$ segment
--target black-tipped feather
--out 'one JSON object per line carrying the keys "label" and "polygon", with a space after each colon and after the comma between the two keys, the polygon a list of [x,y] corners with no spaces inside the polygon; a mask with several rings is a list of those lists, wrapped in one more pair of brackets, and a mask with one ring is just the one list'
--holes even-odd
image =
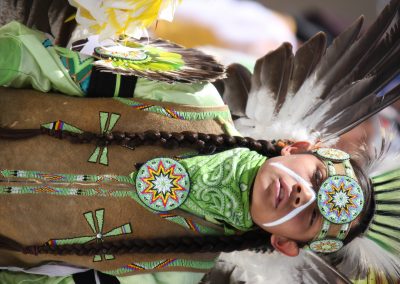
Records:
{"label": "black-tipped feather", "polygon": [[347,132],[371,116],[400,98],[399,84],[383,97],[378,97],[378,92],[400,72],[400,19],[399,14],[400,0],[392,0],[366,32],[360,36],[360,32],[363,21],[363,17],[358,18],[352,25],[336,38],[332,45],[325,51],[325,38],[324,34],[318,34],[307,42],[298,51],[294,59],[290,53],[288,44],[284,44],[274,51],[259,59],[256,63],[251,82],[251,89],[247,103],[246,118],[236,121],[236,125],[243,135],[252,135],[257,138],[268,139],[288,138],[293,139],[304,139],[304,132],[312,140],[317,137],[323,141],[329,140]]}
{"label": "black-tipped feather", "polygon": [[327,48],[325,56],[321,59],[320,63],[316,69],[317,78],[321,80],[323,78],[330,72],[331,72],[332,68],[349,48],[357,39],[361,29],[364,19],[361,15],[349,28],[348,28],[342,33],[333,41],[332,45]]}
{"label": "black-tipped feather", "polygon": [[[367,58],[374,48],[378,43],[390,25],[397,12],[396,11],[400,2],[398,1],[393,1],[383,10],[375,22],[371,26],[364,35],[362,35],[359,39],[349,46],[343,53],[335,64],[331,66],[329,70],[325,76],[319,72],[317,73],[321,81],[323,81],[325,88],[320,97],[324,99],[331,94],[331,90],[335,85],[340,88],[341,84],[340,81],[345,79],[347,74],[351,73],[351,72],[363,58]],[[358,26],[359,20],[354,23]]]}
{"label": "black-tipped feather", "polygon": [[224,81],[224,94],[223,99],[227,104],[233,116],[238,117],[245,116],[245,112],[248,95],[250,91],[251,83],[251,72],[246,68],[239,64],[233,64],[227,67],[227,77]]}
{"label": "black-tipped feather", "polygon": [[364,98],[357,103],[350,107],[345,109],[347,110],[341,113],[340,121],[326,126],[329,130],[324,137],[324,141],[328,140],[333,137],[341,135],[349,131],[361,123],[387,106],[393,103],[400,98],[400,85],[397,85],[383,97],[379,97],[375,94],[372,94]]}
{"label": "black-tipped feather", "polygon": [[283,43],[280,47],[257,60],[251,87],[252,92],[256,92],[261,89],[267,88],[274,95],[274,99],[276,102],[275,111],[277,112],[284,101],[288,90],[288,84],[292,70],[294,56],[292,52],[292,46],[288,43]]}
{"label": "black-tipped feather", "polygon": [[[367,66],[363,66],[359,63],[368,62],[374,63],[373,56],[375,49],[388,30],[396,14],[400,4],[400,1],[396,0],[391,2],[382,12],[377,19],[366,32],[366,33],[359,38],[343,55],[337,63],[333,65],[329,73],[325,78],[321,78],[326,86],[326,88],[320,98],[323,99],[331,94],[331,87],[333,92],[349,82],[348,78],[355,80],[359,79],[371,71]],[[380,51],[385,53],[380,56],[385,55],[390,51],[386,49]]]}
{"label": "black-tipped feather", "polygon": [[319,62],[325,52],[326,46],[326,36],[323,32],[318,33],[306,42],[298,49],[294,58],[293,71],[289,82],[288,91],[290,94],[294,94],[297,92],[304,82],[314,70],[316,66]]}

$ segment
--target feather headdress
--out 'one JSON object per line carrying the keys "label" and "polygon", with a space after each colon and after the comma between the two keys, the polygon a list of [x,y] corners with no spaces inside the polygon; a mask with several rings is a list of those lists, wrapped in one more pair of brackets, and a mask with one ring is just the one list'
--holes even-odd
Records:
{"label": "feather headdress", "polygon": [[[331,46],[326,49],[326,36],[322,33],[317,34],[302,45],[294,55],[290,44],[286,43],[258,60],[252,74],[243,66],[236,64],[227,67],[228,78],[223,81],[223,97],[232,110],[236,126],[243,135],[261,139],[281,139],[304,140],[332,144],[338,136],[349,131],[371,116],[400,98],[400,85],[397,81],[384,95],[380,91],[400,73],[400,0],[392,0],[381,13],[377,19],[364,34],[360,35],[363,17],[359,18],[346,30],[336,38]],[[400,169],[382,173],[379,169],[390,160],[398,162],[390,164],[399,167],[398,150],[395,155],[389,150],[390,140],[385,135],[382,145],[373,150],[361,149],[360,153],[364,151],[365,170],[370,176],[374,194],[373,207],[368,221],[361,235],[347,245],[333,256],[328,259],[350,279],[361,279],[373,274],[390,283],[396,283],[400,277],[400,210]],[[242,255],[224,259],[240,265],[252,266],[252,259]],[[288,275],[296,272],[298,265],[293,265],[287,270]],[[315,275],[316,283],[326,283],[326,280]],[[264,269],[258,267],[258,273]]]}
{"label": "feather headdress", "polygon": [[336,38],[330,47],[326,49],[326,37],[324,33],[319,33],[303,44],[294,55],[290,44],[284,43],[277,49],[257,60],[253,75],[242,66],[237,64],[228,67],[229,78],[224,81],[225,91],[223,95],[229,105],[232,105],[233,115],[240,118],[235,121],[236,128],[244,135],[262,139],[271,139],[286,138],[328,142],[340,135],[349,131],[363,121],[399,98],[400,88],[398,84],[382,97],[378,91],[400,72],[400,36],[399,1],[395,0],[386,7],[365,34],[359,36],[364,17],[359,18],[345,31]]}

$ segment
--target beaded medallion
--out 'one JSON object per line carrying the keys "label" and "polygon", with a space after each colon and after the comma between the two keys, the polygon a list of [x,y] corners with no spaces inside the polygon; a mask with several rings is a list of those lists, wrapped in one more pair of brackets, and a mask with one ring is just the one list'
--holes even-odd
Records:
{"label": "beaded medallion", "polygon": [[136,191],[141,201],[150,208],[157,211],[168,211],[179,207],[185,201],[189,194],[190,182],[188,173],[180,163],[170,158],[157,158],[150,160],[140,167],[136,179]]}
{"label": "beaded medallion", "polygon": [[319,148],[316,152],[316,153],[319,157],[323,159],[327,159],[332,161],[339,162],[344,161],[350,159],[350,155],[347,153],[343,151],[337,149],[327,148]]}
{"label": "beaded medallion", "polygon": [[120,59],[132,61],[141,61],[145,60],[149,57],[148,56],[145,51],[137,48],[132,48],[124,46],[116,45],[115,46],[101,47],[96,47],[95,50],[96,54],[103,58],[116,59]]}
{"label": "beaded medallion", "polygon": [[314,241],[310,244],[310,249],[315,252],[320,253],[331,253],[336,251],[340,249],[343,245],[342,241],[334,239],[326,239],[322,240]]}
{"label": "beaded medallion", "polygon": [[321,213],[326,219],[335,224],[344,224],[352,221],[359,215],[362,210],[364,201],[363,193],[361,188],[355,180],[347,176],[342,176],[336,175],[325,180],[322,184],[318,192],[318,199],[317,203]]}

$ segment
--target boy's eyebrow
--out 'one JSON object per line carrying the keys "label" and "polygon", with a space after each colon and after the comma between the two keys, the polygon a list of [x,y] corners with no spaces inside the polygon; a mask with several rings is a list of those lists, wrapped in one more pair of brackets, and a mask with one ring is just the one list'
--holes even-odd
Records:
{"label": "boy's eyebrow", "polygon": [[322,170],[323,177],[323,181],[324,180],[328,178],[328,170],[326,164],[324,162],[320,161],[320,162],[322,165],[323,172]]}
{"label": "boy's eyebrow", "polygon": [[327,179],[328,177],[328,170],[326,165],[320,158],[316,157],[318,160],[317,169],[322,169],[322,172],[321,170],[323,180]]}

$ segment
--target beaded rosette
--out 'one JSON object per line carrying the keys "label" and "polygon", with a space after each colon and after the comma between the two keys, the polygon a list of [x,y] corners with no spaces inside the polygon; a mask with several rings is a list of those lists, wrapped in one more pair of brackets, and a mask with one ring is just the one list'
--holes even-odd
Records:
{"label": "beaded rosette", "polygon": [[190,180],[185,168],[177,161],[169,158],[156,158],[151,160],[150,160],[141,166],[136,177],[136,190],[139,198],[146,206],[156,211],[167,211],[175,209],[182,205],[187,198],[189,194]]}
{"label": "beaded rosette", "polygon": [[[352,167],[350,163],[350,155],[340,150],[328,148],[320,148],[313,153],[324,162],[326,166],[328,174],[328,178],[323,182],[318,191],[317,196],[317,202],[319,210],[324,218],[321,230],[314,240],[309,244],[309,248],[313,251],[319,253],[331,253],[340,249],[343,245],[343,241],[350,229],[351,222],[355,220],[362,210],[364,205],[364,196],[361,188],[357,181]],[[340,167],[344,168],[344,174],[338,175],[335,170]]]}

